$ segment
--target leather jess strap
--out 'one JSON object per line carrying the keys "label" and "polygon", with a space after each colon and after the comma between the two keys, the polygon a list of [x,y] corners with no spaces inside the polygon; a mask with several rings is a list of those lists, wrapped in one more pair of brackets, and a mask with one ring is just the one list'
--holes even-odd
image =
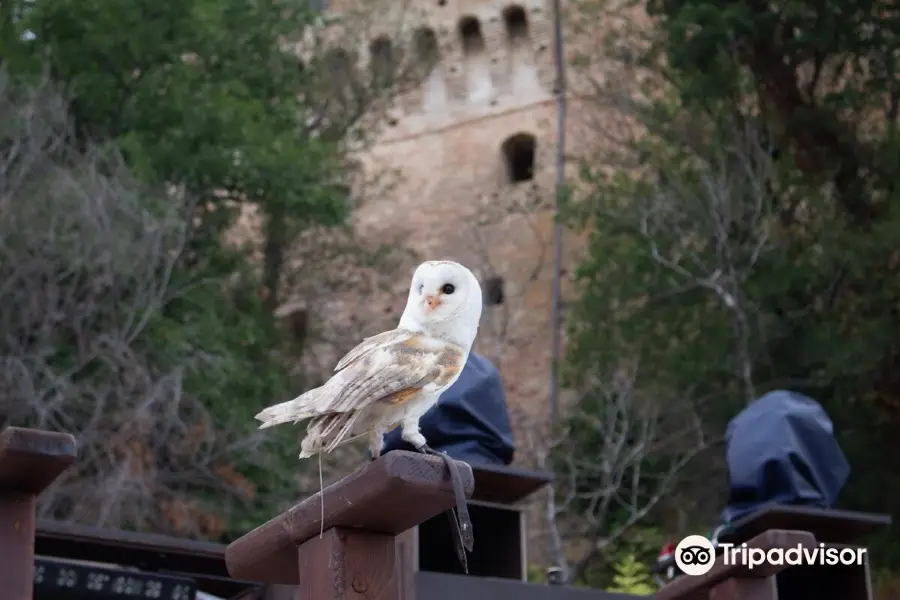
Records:
{"label": "leather jess strap", "polygon": [[447,512],[450,523],[450,528],[456,553],[464,572],[468,574],[468,569],[466,551],[472,552],[474,545],[474,536],[472,524],[468,511],[463,481],[457,463],[444,452],[438,455],[443,458],[450,474],[456,506]]}
{"label": "leather jess strap", "polygon": [[467,505],[464,483],[457,464],[447,453],[434,451],[427,445],[419,449],[421,452],[439,457],[443,460],[449,471],[456,506],[447,511],[454,548],[464,573],[468,574],[467,551],[472,552],[474,545],[474,533]]}

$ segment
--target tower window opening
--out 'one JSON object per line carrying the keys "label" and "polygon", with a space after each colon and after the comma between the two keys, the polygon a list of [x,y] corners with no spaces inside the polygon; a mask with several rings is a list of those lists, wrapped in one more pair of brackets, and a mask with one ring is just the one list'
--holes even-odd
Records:
{"label": "tower window opening", "polygon": [[485,281],[485,298],[486,304],[491,306],[502,305],[505,299],[504,288],[504,281],[502,277],[498,276],[492,276]]}
{"label": "tower window opening", "polygon": [[416,57],[428,71],[433,68],[437,62],[439,57],[437,37],[434,31],[429,28],[421,28],[415,31],[413,38]]}
{"label": "tower window opening", "polygon": [[528,19],[525,11],[519,4],[506,7],[503,11],[503,17],[508,38],[511,42],[515,43],[527,40],[529,33]]}
{"label": "tower window opening", "polygon": [[391,41],[386,37],[382,36],[372,41],[369,48],[371,60],[372,75],[376,82],[385,85],[391,81],[393,74],[394,64],[393,47]]}
{"label": "tower window opening", "polygon": [[534,176],[534,169],[536,145],[536,140],[533,135],[525,133],[518,133],[506,139],[501,146],[506,165],[508,178],[510,183],[518,183],[532,180]]}
{"label": "tower window opening", "polygon": [[473,16],[466,16],[461,19],[459,23],[459,33],[462,43],[464,54],[472,54],[482,52],[485,46],[483,35],[479,20]]}

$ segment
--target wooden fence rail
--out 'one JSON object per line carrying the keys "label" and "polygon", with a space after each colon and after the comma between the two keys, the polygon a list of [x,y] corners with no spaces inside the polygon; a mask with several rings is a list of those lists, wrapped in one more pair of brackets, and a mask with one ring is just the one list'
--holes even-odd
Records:
{"label": "wooden fence rail", "polygon": [[[37,540],[48,565],[48,556],[90,560],[132,570],[109,571],[117,578],[136,578],[134,567],[162,579],[164,572],[189,583],[192,591],[201,580],[226,597],[273,599],[280,593],[293,600],[625,600],[638,597],[563,586],[536,585],[504,578],[469,576],[417,569],[399,547],[397,536],[455,506],[448,468],[440,458],[395,450],[258,527],[224,549],[219,545],[145,534],[99,530],[89,527],[44,521]],[[51,590],[35,587],[35,498],[76,459],[76,443],[72,435],[8,427],[0,433],[0,600],[18,600],[84,598],[99,590],[81,584]],[[872,587],[868,561],[858,565],[759,565],[752,569],[740,564],[725,564],[722,555],[705,575],[680,577],[657,592],[655,600],[872,600]],[[800,507],[768,506],[731,525],[721,541],[767,551],[794,548],[858,548],[858,537],[891,523],[887,516]],[[472,497],[475,486],[473,471],[466,463],[458,463],[467,499]],[[496,551],[490,535],[479,537],[476,526],[475,544]],[[109,589],[98,597],[135,597]],[[429,544],[452,543],[449,539],[429,539]],[[172,593],[159,600],[172,600]]]}

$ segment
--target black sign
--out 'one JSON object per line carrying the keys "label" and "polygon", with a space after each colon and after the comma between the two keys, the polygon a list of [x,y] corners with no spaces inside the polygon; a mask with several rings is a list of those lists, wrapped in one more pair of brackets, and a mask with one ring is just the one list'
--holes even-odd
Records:
{"label": "black sign", "polygon": [[88,566],[46,558],[35,558],[34,600],[188,600],[196,600],[196,583],[190,579],[137,571],[128,571]]}

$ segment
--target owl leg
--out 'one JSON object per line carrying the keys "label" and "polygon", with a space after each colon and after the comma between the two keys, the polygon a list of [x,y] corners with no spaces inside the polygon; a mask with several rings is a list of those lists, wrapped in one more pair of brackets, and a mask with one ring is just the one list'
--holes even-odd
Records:
{"label": "owl leg", "polygon": [[443,453],[436,451],[431,448],[426,443],[415,449],[419,452],[428,455],[442,456],[446,453]]}
{"label": "owl leg", "polygon": [[419,429],[419,416],[417,414],[412,418],[406,418],[401,423],[401,438],[406,442],[413,446],[417,451],[425,453],[435,453],[427,446],[427,441],[421,433]]}
{"label": "owl leg", "polygon": [[370,431],[369,436],[369,449],[371,454],[372,460],[374,460],[380,457],[383,446],[383,440],[385,432],[383,428],[375,428]]}

